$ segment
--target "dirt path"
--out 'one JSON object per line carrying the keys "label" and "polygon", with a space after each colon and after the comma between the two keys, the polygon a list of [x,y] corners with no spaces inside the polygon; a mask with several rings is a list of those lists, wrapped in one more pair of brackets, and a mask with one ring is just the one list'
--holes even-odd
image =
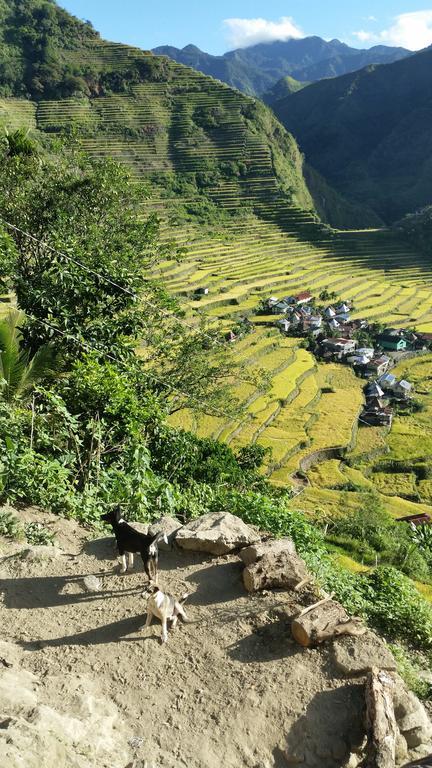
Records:
{"label": "dirt path", "polygon": [[[152,768],[283,768],[287,734],[309,753],[307,768],[334,768],[341,765],[349,744],[341,736],[348,733],[354,744],[361,738],[359,716],[362,694],[361,685],[347,684],[334,669],[329,650],[300,650],[290,638],[289,624],[296,607],[288,593],[278,592],[250,598],[241,583],[241,564],[237,557],[211,558],[174,552],[160,554],[160,584],[172,593],[193,592],[186,606],[192,622],[174,631],[165,647],[160,644],[160,624],[143,631],[145,602],[141,596],[145,575],[137,568],[131,575],[117,575],[112,538],[92,540],[74,523],[38,513],[35,517],[56,532],[56,542],[65,554],[43,562],[23,559],[18,552],[25,546],[0,543],[1,604],[0,609],[0,657],[13,664],[3,674],[16,674],[19,686],[28,685],[18,680],[24,669],[36,676],[37,702],[12,711],[8,756],[11,768],[87,768],[125,768],[135,756]],[[37,726],[36,706],[47,716],[48,708],[61,715],[83,718],[83,695],[88,716],[85,737],[75,730],[62,752],[56,743],[56,734],[39,733],[28,763],[12,757]],[[91,574],[101,578],[101,593],[87,592],[82,579]],[[1,697],[1,669],[0,665],[0,718],[11,718]],[[79,738],[86,745],[83,756]],[[0,756],[2,726],[0,721]]]}

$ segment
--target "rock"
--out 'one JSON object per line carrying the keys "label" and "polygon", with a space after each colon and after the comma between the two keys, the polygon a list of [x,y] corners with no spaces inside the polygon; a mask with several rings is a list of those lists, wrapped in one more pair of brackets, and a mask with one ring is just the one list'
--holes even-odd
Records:
{"label": "rock", "polygon": [[136,530],[140,533],[144,535],[147,535],[149,530],[149,523],[142,523],[134,521],[128,523]]}
{"label": "rock", "polygon": [[422,728],[416,728],[411,730],[404,733],[404,737],[406,741],[407,745],[409,749],[414,749],[421,746],[425,740]]}
{"label": "rock", "polygon": [[102,581],[97,577],[93,575],[88,575],[83,580],[83,584],[86,591],[92,593],[96,593],[102,591]]}
{"label": "rock", "polygon": [[398,725],[401,732],[404,733],[413,729],[419,728],[432,729],[432,726],[427,715],[425,710],[421,707],[418,707],[415,711],[411,713],[406,715],[398,721]]}
{"label": "rock", "polygon": [[383,641],[373,633],[368,631],[360,636],[347,636],[336,640],[333,645],[333,656],[336,666],[342,673],[348,676],[354,676],[363,674],[368,671],[371,667],[376,667],[383,670],[396,670],[396,663],[391,653]]}
{"label": "rock", "polygon": [[405,716],[417,710],[420,705],[420,703],[416,696],[410,691],[406,687],[402,679],[396,674],[395,680],[394,703],[395,715],[398,722]]}
{"label": "rock", "polygon": [[287,550],[274,554],[266,554],[258,561],[247,566],[243,572],[243,580],[245,588],[249,592],[253,592],[264,589],[279,588],[295,588],[298,584],[309,576],[304,562],[296,555],[289,554]]}
{"label": "rock", "polygon": [[333,741],[332,747],[332,751],[333,757],[339,761],[345,758],[348,752],[348,748],[347,745],[341,738],[335,737]]}
{"label": "rock", "polygon": [[263,542],[259,542],[241,550],[239,556],[245,565],[249,565],[261,559],[265,555],[279,554],[285,552],[291,555],[296,553],[295,546],[292,540],[288,538],[283,538],[281,539],[273,539]]}
{"label": "rock", "polygon": [[178,519],[170,516],[164,516],[153,523],[148,529],[148,533],[153,536],[162,531],[167,537],[168,543],[167,545],[163,539],[158,544],[159,549],[163,551],[169,551],[172,549],[175,538],[182,525]]}
{"label": "rock", "polygon": [[361,758],[357,755],[355,753],[351,753],[348,759],[344,764],[343,768],[357,768],[360,762]]}
{"label": "rock", "polygon": [[256,533],[239,518],[229,513],[215,512],[203,516],[185,525],[177,532],[176,543],[183,549],[200,552],[205,552],[215,555],[223,555],[256,542],[259,538]]}
{"label": "rock", "polygon": [[46,545],[36,545],[25,548],[20,554],[21,558],[31,561],[44,560],[55,560],[63,554],[62,550],[54,546]]}
{"label": "rock", "polygon": [[402,735],[403,734],[398,733],[396,739],[396,747],[395,756],[397,764],[401,763],[408,758],[408,748],[406,740]]}

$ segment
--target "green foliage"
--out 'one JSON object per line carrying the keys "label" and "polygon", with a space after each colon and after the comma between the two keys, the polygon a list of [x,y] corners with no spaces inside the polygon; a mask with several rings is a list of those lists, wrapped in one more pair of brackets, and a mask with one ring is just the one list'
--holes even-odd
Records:
{"label": "green foliage", "polygon": [[23,349],[23,338],[22,329],[25,324],[25,314],[14,309],[10,309],[6,319],[0,322],[0,389],[2,397],[9,402],[15,399],[23,400],[29,397],[32,389],[40,382],[54,375],[59,368],[59,361],[56,357],[54,350],[50,345],[46,344],[40,347],[32,357],[29,350]]}
{"label": "green foliage", "polygon": [[14,539],[21,539],[23,536],[23,532],[19,521],[17,517],[13,513],[6,509],[0,509],[0,535],[3,536]]}
{"label": "green foliage", "polygon": [[361,579],[363,596],[367,602],[367,616],[378,628],[396,638],[402,638],[428,649],[432,648],[432,605],[421,597],[410,580],[394,567],[379,567],[369,575]]}
{"label": "green foliage", "polygon": [[390,649],[397,663],[397,670],[409,689],[413,691],[420,699],[429,699],[432,692],[432,688],[431,684],[421,677],[422,668],[413,658],[413,654],[407,650],[402,646],[398,644],[391,644]]}
{"label": "green foliage", "polygon": [[24,534],[27,542],[32,545],[54,545],[54,534],[47,529],[42,524],[35,522],[24,524]]}

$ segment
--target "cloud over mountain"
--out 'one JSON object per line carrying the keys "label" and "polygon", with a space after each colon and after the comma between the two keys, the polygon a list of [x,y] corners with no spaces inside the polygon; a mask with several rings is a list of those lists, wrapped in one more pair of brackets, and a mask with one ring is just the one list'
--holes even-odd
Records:
{"label": "cloud over mountain", "polygon": [[358,40],[363,43],[377,43],[397,46],[401,46],[410,50],[420,50],[432,44],[432,10],[427,10],[405,13],[395,17],[392,26],[379,32],[374,32],[366,30],[361,30],[353,33]]}
{"label": "cloud over mountain", "polygon": [[264,42],[269,42],[277,40],[299,39],[305,36],[302,30],[297,26],[292,18],[288,17],[281,17],[278,21],[273,21],[262,18],[233,18],[225,19],[223,23],[226,30],[229,43],[235,48],[242,48]]}

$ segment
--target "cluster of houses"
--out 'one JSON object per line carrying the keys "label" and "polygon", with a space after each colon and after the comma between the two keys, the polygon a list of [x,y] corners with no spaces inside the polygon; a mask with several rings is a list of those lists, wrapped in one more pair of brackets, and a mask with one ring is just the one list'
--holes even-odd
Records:
{"label": "cluster of houses", "polygon": [[[359,319],[351,320],[350,313],[352,307],[350,301],[343,301],[333,306],[317,307],[311,292],[305,291],[298,294],[282,298],[271,297],[267,300],[265,309],[276,315],[282,315],[274,324],[286,335],[314,336],[317,345],[316,353],[321,359],[347,363],[353,367],[357,374],[369,380],[365,390],[366,404],[360,418],[361,422],[372,425],[391,426],[393,417],[393,404],[409,403],[412,393],[412,385],[404,380],[399,380],[389,372],[400,353],[424,350],[432,346],[432,334],[414,332],[406,329],[387,328],[372,335],[368,321]],[[373,338],[373,346],[361,346],[356,337],[361,331],[367,331]]]}
{"label": "cluster of houses", "polygon": [[360,416],[360,421],[367,424],[375,426],[386,426],[391,427],[393,418],[393,411],[392,404],[406,404],[412,396],[412,384],[404,379],[399,380],[392,374],[388,372],[380,376],[377,380],[369,382],[365,388],[365,394],[366,404]]}

